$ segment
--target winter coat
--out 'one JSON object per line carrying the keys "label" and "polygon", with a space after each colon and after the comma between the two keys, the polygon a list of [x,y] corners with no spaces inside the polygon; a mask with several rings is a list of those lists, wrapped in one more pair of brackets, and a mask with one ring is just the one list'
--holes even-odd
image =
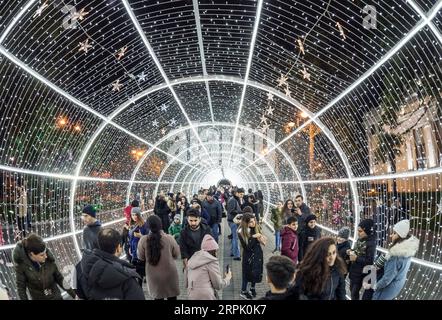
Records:
{"label": "winter coat", "polygon": [[391,247],[387,255],[384,267],[384,274],[380,280],[375,284],[375,291],[373,295],[373,300],[391,300],[398,296],[405,284],[408,271],[411,263],[411,259],[416,253],[419,247],[419,240],[413,236]]}
{"label": "winter coat", "polygon": [[363,273],[363,268],[367,265],[373,265],[376,249],[376,245],[375,236],[374,234],[369,236],[362,239],[360,237],[356,242],[354,250],[358,258],[353,262],[351,262],[349,273],[349,279],[352,281],[358,282],[362,280],[365,276]]}
{"label": "winter coat", "polygon": [[296,277],[296,282],[295,286],[299,292],[301,300],[346,300],[345,284],[344,275],[340,274],[340,273],[335,266],[330,268],[330,275],[324,287],[324,288],[320,294],[311,294],[305,291],[303,287],[303,282],[304,277],[298,273]]}
{"label": "winter coat", "polygon": [[176,224],[174,223],[169,226],[168,233],[174,237],[176,241],[178,239],[179,239],[180,234],[182,229],[182,225],[180,224]]}
{"label": "winter coat", "polygon": [[307,250],[311,243],[313,243],[313,242],[321,237],[321,232],[318,226],[316,226],[313,229],[309,227],[304,228],[300,233],[299,236],[299,249],[298,260],[301,261],[307,252]]}
{"label": "winter coat", "polygon": [[348,270],[349,270],[350,262],[349,257],[346,252],[349,249],[351,249],[350,240],[349,242],[348,240],[341,243],[338,243],[337,246],[338,255],[343,259],[346,265],[347,269]]}
{"label": "winter coat", "polygon": [[154,214],[155,214],[161,217],[167,215],[167,216],[169,215],[171,211],[165,200],[161,200],[158,198],[157,197],[155,204],[154,210]]}
{"label": "winter coat", "polygon": [[[16,276],[16,283],[18,294],[20,300],[28,300],[26,289],[28,289],[32,300],[62,300],[62,296],[57,284],[63,288],[63,283],[64,277],[60,272],[56,263],[53,255],[49,248],[46,249],[47,257],[46,261],[41,265],[31,260],[25,250],[22,242],[19,241],[13,251],[13,259]],[[75,297],[75,292],[71,289],[67,291],[72,297]],[[45,289],[47,294],[45,296]]]}
{"label": "winter coat", "polygon": [[260,283],[262,281],[263,271],[263,251],[260,242],[255,238],[251,236],[255,233],[255,228],[250,228],[250,236],[247,242],[242,236],[240,227],[238,230],[238,237],[240,241],[241,245],[243,249],[242,258],[242,274],[243,278],[250,282]]}
{"label": "winter coat", "polygon": [[218,295],[216,290],[221,290],[229,285],[230,281],[222,278],[220,270],[218,258],[215,257],[208,252],[203,250],[198,251],[189,259],[185,276],[185,287],[186,285],[189,300],[218,300]]}
{"label": "winter coat", "polygon": [[138,282],[140,278],[132,265],[112,254],[108,253],[96,248],[92,251],[86,250],[83,253],[83,257],[81,261],[81,275],[77,275],[81,282],[81,287],[88,300],[145,300],[143,291]]}
{"label": "winter coat", "polygon": [[300,233],[304,228],[308,227],[306,225],[306,221],[307,217],[311,215],[311,211],[309,207],[304,203],[303,202],[299,208],[301,211],[301,216],[300,216],[296,214],[296,215],[298,222],[298,226]]}
{"label": "winter coat", "polygon": [[[137,263],[137,250],[139,239],[140,241],[141,236],[149,234],[149,229],[146,222],[141,227],[138,225],[134,225],[132,229],[129,231],[130,245],[130,250],[132,258],[132,263]],[[140,233],[142,233],[140,237],[136,237],[134,234],[135,232]]]}
{"label": "winter coat", "polygon": [[210,224],[208,224],[212,226],[216,223],[221,223],[222,219],[222,207],[220,203],[220,202],[215,199],[210,203],[209,201],[205,200],[203,203],[203,207],[207,212],[210,218]]}
{"label": "winter coat", "polygon": [[182,230],[180,234],[180,245],[181,255],[182,259],[190,259],[193,254],[201,249],[201,243],[205,235],[208,234],[213,235],[210,227],[204,223],[200,223],[198,231],[196,231],[200,233],[199,241],[195,242],[192,237],[191,234],[190,226],[186,225]]}
{"label": "winter coat", "polygon": [[299,300],[299,293],[296,291],[290,288],[284,293],[273,293],[270,291],[266,292],[265,296],[258,300]]}
{"label": "winter coat", "polygon": [[274,230],[277,231],[281,230],[284,222],[284,219],[282,211],[276,208],[275,208],[271,210],[271,221],[273,224]]}
{"label": "winter coat", "polygon": [[101,229],[102,229],[101,222],[97,220],[93,224],[89,225],[86,225],[83,230],[83,246],[85,249],[92,250],[95,248],[98,248],[98,234]]}
{"label": "winter coat", "polygon": [[281,234],[281,239],[282,237],[281,246],[281,255],[283,255],[288,257],[295,263],[299,262],[298,261],[298,254],[299,250],[298,237],[297,232],[287,226],[286,226],[282,229]]}
{"label": "winter coat", "polygon": [[160,259],[157,265],[153,266],[148,261],[148,236],[143,236],[140,240],[138,246],[138,258],[141,260],[146,261],[146,275],[148,288],[151,296],[155,299],[162,299],[170,297],[176,297],[180,294],[178,273],[175,260],[180,256],[180,249],[177,243],[173,237],[161,231],[161,238],[160,242],[162,247]]}
{"label": "winter coat", "polygon": [[233,197],[230,197],[227,203],[227,218],[228,222],[233,222],[234,217],[238,214],[242,212],[241,207],[239,203],[239,201],[236,197],[232,196]]}

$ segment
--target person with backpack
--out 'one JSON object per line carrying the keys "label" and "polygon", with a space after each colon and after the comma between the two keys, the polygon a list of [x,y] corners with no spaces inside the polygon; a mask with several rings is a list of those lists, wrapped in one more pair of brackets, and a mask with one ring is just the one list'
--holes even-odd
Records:
{"label": "person with backpack", "polygon": [[210,193],[209,193],[203,203],[203,207],[207,212],[210,218],[210,221],[209,226],[210,226],[212,230],[213,236],[216,242],[218,242],[219,232],[219,224],[221,223],[222,219],[222,207],[219,201],[215,199],[214,195]]}

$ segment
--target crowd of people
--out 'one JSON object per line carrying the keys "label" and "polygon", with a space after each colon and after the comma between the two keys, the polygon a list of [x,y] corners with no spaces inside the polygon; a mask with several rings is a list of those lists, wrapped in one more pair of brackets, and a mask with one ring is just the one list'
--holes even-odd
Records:
{"label": "crowd of people", "polygon": [[[202,189],[189,201],[184,193],[158,193],[152,212],[142,212],[139,201],[134,199],[124,210],[125,224],[121,231],[103,226],[97,218],[96,208],[91,205],[85,206],[82,213],[84,224],[82,250],[82,259],[75,267],[71,283],[66,282],[59,270],[55,258],[41,237],[35,234],[30,234],[16,245],[13,254],[19,299],[62,299],[60,288],[65,290],[71,297],[84,300],[119,299],[142,300],[146,298],[143,288],[145,282],[150,298],[174,300],[180,295],[179,275],[182,271],[188,300],[219,300],[219,291],[230,285],[232,281],[232,268],[221,268],[219,258],[219,242],[222,238],[222,218],[226,218],[230,231],[228,248],[232,262],[241,261],[241,279],[233,279],[241,283],[240,297],[244,299],[261,298],[271,300],[293,299],[316,300],[346,300],[346,277],[350,283],[349,291],[352,300],[393,299],[398,296],[405,283],[412,256],[416,253],[420,241],[410,234],[410,222],[406,219],[399,221],[394,227],[391,236],[391,243],[387,254],[376,255],[376,231],[373,219],[364,219],[359,223],[353,246],[350,239],[351,231],[348,227],[341,228],[336,237],[322,236],[320,227],[301,195],[297,195],[294,200],[279,201],[269,214],[269,224],[264,221],[264,199],[261,191],[248,190],[247,195],[243,188],[217,188],[213,186],[208,189]],[[272,250],[268,247],[269,240],[264,233],[266,227],[274,233],[275,247],[270,258],[265,262],[263,250]],[[264,267],[269,290],[264,297],[257,297],[256,284],[263,282]],[[182,259],[182,269],[178,268],[177,259]]]}

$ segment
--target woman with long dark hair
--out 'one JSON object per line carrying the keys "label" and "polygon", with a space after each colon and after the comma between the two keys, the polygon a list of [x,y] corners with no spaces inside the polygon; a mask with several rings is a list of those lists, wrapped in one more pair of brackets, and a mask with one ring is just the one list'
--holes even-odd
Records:
{"label": "woman with long dark hair", "polygon": [[[263,252],[261,245],[266,245],[266,237],[261,233],[261,229],[255,218],[254,213],[244,213],[241,222],[240,227],[238,230],[238,237],[242,247],[242,285],[240,297],[247,299],[252,299],[256,297],[255,284],[262,282],[263,268]],[[251,283],[250,291],[246,290],[249,282]]]}
{"label": "woman with long dark hair", "polygon": [[345,264],[341,257],[337,254],[337,251],[335,239],[328,237],[314,241],[307,251],[299,267],[296,277],[295,289],[300,293],[300,299],[311,300],[345,300],[345,283],[344,276],[346,272]]}
{"label": "woman with long dark hair", "polygon": [[295,216],[295,208],[293,200],[289,199],[287,200],[286,200],[282,209],[282,211],[284,219],[284,224],[286,223],[287,219],[291,216]]}
{"label": "woman with long dark hair", "polygon": [[147,224],[150,230],[149,234],[142,237],[138,244],[138,259],[142,260],[146,262],[146,275],[149,292],[152,297],[159,300],[167,298],[169,300],[175,299],[180,293],[179,286],[178,273],[175,260],[180,256],[180,250],[178,245],[174,238],[163,231],[161,219],[155,215],[150,215],[147,220]]}

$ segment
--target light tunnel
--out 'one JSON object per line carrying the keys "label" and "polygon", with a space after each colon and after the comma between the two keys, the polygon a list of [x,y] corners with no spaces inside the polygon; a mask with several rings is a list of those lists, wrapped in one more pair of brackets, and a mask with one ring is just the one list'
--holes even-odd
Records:
{"label": "light tunnel", "polygon": [[442,4],[441,0],[320,1],[254,0],[167,0],[154,2],[137,0],[71,1],[15,0],[0,5],[0,173],[2,189],[0,203],[0,281],[17,297],[12,252],[24,233],[35,232],[44,238],[66,278],[81,257],[82,231],[81,211],[84,205],[93,204],[99,208],[98,218],[104,224],[121,230],[124,223],[123,209],[135,196],[141,199],[145,210],[159,192],[184,192],[188,197],[224,178],[246,189],[261,190],[264,196],[265,221],[270,231],[269,212],[279,200],[292,199],[300,193],[317,218],[324,235],[334,236],[341,227],[350,226],[354,240],[360,220],[371,217],[376,223],[377,252],[387,252],[388,238],[397,215],[410,219],[412,232],[421,242],[398,300],[442,300],[442,196],[441,192],[442,156]]}

